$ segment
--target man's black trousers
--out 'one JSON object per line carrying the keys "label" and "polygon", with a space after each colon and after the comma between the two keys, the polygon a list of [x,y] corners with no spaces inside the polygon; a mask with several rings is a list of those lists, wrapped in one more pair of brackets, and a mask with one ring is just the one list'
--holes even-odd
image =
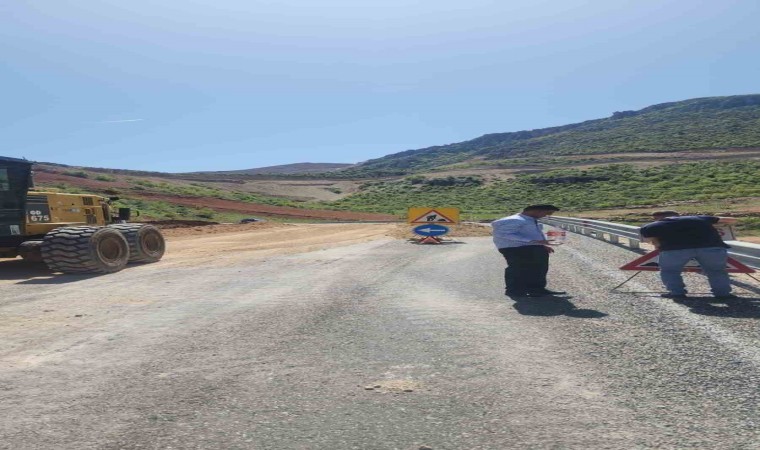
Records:
{"label": "man's black trousers", "polygon": [[547,284],[546,277],[548,272],[549,256],[548,250],[542,245],[531,245],[527,246],[508,248],[502,248],[498,250],[505,258],[508,266],[505,270],[505,282],[507,291],[519,293],[545,289]]}

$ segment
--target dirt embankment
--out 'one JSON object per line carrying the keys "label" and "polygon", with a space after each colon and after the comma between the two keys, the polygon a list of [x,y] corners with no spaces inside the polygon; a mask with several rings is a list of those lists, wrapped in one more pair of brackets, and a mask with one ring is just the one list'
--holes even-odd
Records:
{"label": "dirt embankment", "polygon": [[[264,230],[291,230],[296,226],[306,229],[310,229],[317,233],[321,230],[328,229],[326,224],[291,224],[275,222],[260,222],[244,224],[224,224],[213,222],[168,220],[164,221],[155,221],[150,223],[160,228],[166,238],[189,238],[220,234],[258,232]],[[373,225],[379,225],[386,237],[397,239],[408,239],[417,236],[411,231],[415,226],[403,223],[391,223],[389,224],[333,224],[335,229],[367,228]],[[491,227],[479,224],[467,223],[450,226],[451,232],[445,238],[491,236]]]}
{"label": "dirt embankment", "polygon": [[[246,224],[219,224],[161,229],[167,240],[167,252],[162,263],[185,266],[204,264],[222,265],[248,258],[260,257],[307,252],[381,239],[408,239],[413,237],[411,225],[395,223],[297,224],[265,222]],[[454,240],[458,237],[490,235],[490,228],[472,224],[464,224],[452,227],[452,232],[445,238]]]}
{"label": "dirt embankment", "polygon": [[[398,223],[304,224],[295,224],[271,222],[263,222],[247,224],[214,224],[200,225],[191,223],[181,227],[179,221],[157,222],[168,242],[166,261],[184,265],[203,260],[216,263],[237,260],[241,258],[305,252],[380,239],[410,239],[414,237],[411,225]],[[463,224],[451,227],[452,232],[444,237],[448,240],[472,236],[490,236],[490,228],[474,224]]]}
{"label": "dirt embankment", "polygon": [[163,235],[167,238],[197,237],[220,234],[257,232],[262,230],[279,229],[287,228],[289,224],[274,222],[262,222],[243,224],[227,224],[211,222],[169,220],[163,221],[147,222],[161,229]]}
{"label": "dirt embankment", "polygon": [[393,239],[392,234],[397,224],[370,223],[366,224],[307,224],[301,223],[295,224],[266,222],[249,224],[222,224],[197,227],[167,229],[163,231],[167,240],[167,252],[160,264],[185,266],[189,267],[201,265],[225,265],[252,258],[261,258],[282,255],[308,252],[381,239]]}
{"label": "dirt embankment", "polygon": [[[410,239],[414,236],[411,225],[398,223],[360,223],[298,224],[267,222],[262,222],[247,224],[229,224],[193,225],[178,228],[175,223],[162,224],[160,222],[155,224],[160,227],[167,241],[167,252],[162,263],[189,266],[211,260],[216,264],[223,264],[249,258],[264,257],[307,252],[382,239]],[[473,224],[452,225],[452,232],[446,236],[446,240],[455,240],[460,237],[475,236],[490,236],[491,228]]]}

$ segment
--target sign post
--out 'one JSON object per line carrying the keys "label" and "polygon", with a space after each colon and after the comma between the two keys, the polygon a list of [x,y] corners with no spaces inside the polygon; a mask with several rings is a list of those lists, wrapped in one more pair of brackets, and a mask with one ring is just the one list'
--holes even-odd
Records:
{"label": "sign post", "polygon": [[411,231],[423,238],[416,240],[420,244],[440,244],[443,240],[439,237],[446,234],[450,231],[447,225],[454,225],[459,223],[459,208],[454,208],[413,207],[408,209],[408,218],[407,220],[409,224],[420,224]]}

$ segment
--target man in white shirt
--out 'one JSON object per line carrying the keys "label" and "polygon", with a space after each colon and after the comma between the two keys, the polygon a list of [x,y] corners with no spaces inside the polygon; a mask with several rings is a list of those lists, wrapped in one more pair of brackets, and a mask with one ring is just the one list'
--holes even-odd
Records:
{"label": "man in white shirt", "polygon": [[564,294],[562,291],[553,291],[546,289],[549,258],[549,254],[554,251],[542,230],[542,225],[536,220],[550,215],[560,209],[552,205],[542,204],[527,206],[521,213],[499,219],[491,223],[493,231],[493,240],[498,250],[504,257],[508,265],[504,275],[506,287],[505,295],[514,296],[526,296],[535,297]]}

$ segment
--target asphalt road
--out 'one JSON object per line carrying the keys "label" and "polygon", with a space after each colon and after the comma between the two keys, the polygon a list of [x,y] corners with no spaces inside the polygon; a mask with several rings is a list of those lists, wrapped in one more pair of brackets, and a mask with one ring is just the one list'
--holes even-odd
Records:
{"label": "asphalt road", "polygon": [[[485,449],[760,448],[760,294],[751,285],[737,291],[749,299],[722,305],[698,299],[682,304],[641,293],[610,293],[610,289],[631,275],[615,269],[638,256],[628,250],[578,235],[552,255],[550,286],[569,291],[570,298],[515,301],[503,296],[503,262],[488,238],[464,238],[457,244],[419,246],[396,240],[382,240],[314,252],[255,259],[217,266],[144,265],[103,277],[49,276],[18,263],[0,277],[0,418],[0,449]],[[623,290],[661,292],[655,274],[642,274]],[[707,291],[699,274],[687,277],[693,292]]]}

